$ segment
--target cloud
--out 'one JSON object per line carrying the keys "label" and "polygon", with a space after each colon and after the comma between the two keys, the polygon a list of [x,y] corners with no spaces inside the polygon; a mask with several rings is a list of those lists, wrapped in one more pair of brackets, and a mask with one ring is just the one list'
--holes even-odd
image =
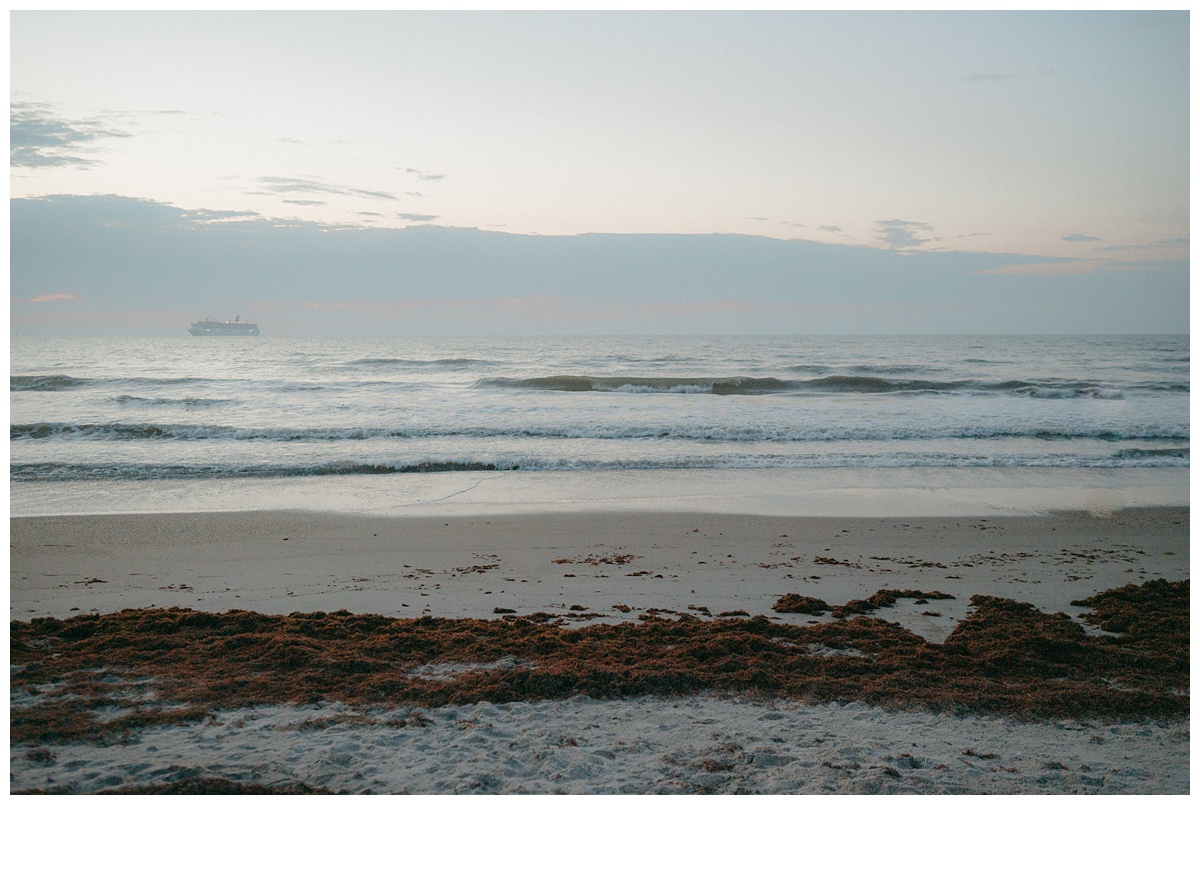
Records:
{"label": "cloud", "polygon": [[72,293],[60,292],[61,293],[44,294],[35,296],[25,299],[19,299],[27,303],[43,303],[78,300],[81,296]]}
{"label": "cloud", "polygon": [[818,227],[818,229],[823,231],[832,232],[842,232],[842,230],[839,226],[833,225],[826,225]]}
{"label": "cloud", "polygon": [[130,133],[108,127],[99,120],[69,120],[54,113],[50,104],[38,102],[12,102],[10,106],[10,165],[17,167],[78,166],[85,167],[97,165],[99,161],[82,155],[92,149],[93,143],[101,139],[130,137]]}
{"label": "cloud", "polygon": [[768,217],[758,216],[747,216],[746,220],[758,222],[772,223],[795,228],[809,228],[808,224],[794,221],[773,219]]}
{"label": "cloud", "polygon": [[396,213],[397,217],[405,220],[417,222],[430,222],[435,220],[440,216],[414,213]]}
{"label": "cloud", "polygon": [[418,180],[423,181],[436,181],[444,179],[448,176],[444,173],[430,173],[410,167],[406,167],[402,170],[408,174],[412,174],[417,176]]}
{"label": "cloud", "polygon": [[932,231],[933,227],[927,223],[916,221],[906,221],[898,219],[876,221],[877,226],[874,230],[880,240],[892,249],[904,249],[935,241],[936,238],[918,236],[918,232]]}
{"label": "cloud", "polygon": [[198,210],[184,210],[183,214],[185,219],[203,224],[205,223],[253,219],[259,217],[259,212],[248,210],[216,210],[200,209]]}
{"label": "cloud", "polygon": [[1075,233],[1061,237],[1062,241],[1073,242],[1093,242],[1100,241],[1101,238],[1080,233]]}
{"label": "cloud", "polygon": [[1167,248],[1186,247],[1190,245],[1190,237],[1161,239],[1153,243],[1143,244],[1132,244],[1101,247],[1099,251],[1107,252],[1153,250]]}
{"label": "cloud", "polygon": [[286,204],[308,206],[323,206],[328,205],[327,201],[319,200],[291,199],[285,199],[281,201]]}
{"label": "cloud", "polygon": [[[59,195],[11,200],[10,318],[15,328],[39,334],[181,334],[197,314],[245,312],[249,302],[279,305],[259,312],[265,334],[442,334],[589,333],[910,332],[1145,332],[1187,330],[1189,282],[1187,257],[1106,272],[1102,261],[1054,261],[1046,256],[886,248],[738,235],[631,234],[521,235],[424,223],[386,227],[370,222],[344,226],[246,216],[210,223],[221,216],[128,197]],[[563,306],[550,316],[530,315],[504,306],[540,296]],[[925,222],[895,219],[876,225],[920,239],[932,237]],[[121,325],[111,318],[123,312],[160,312]],[[48,294],[77,292],[84,298],[30,303]],[[300,303],[322,304],[328,299],[345,307],[305,310]],[[1121,258],[1158,257],[1132,251]]]}
{"label": "cloud", "polygon": [[345,196],[365,197],[374,199],[397,200],[398,196],[389,192],[362,189],[327,183],[316,178],[294,178],[265,176],[257,179],[268,193],[278,194],[295,193],[326,194]]}

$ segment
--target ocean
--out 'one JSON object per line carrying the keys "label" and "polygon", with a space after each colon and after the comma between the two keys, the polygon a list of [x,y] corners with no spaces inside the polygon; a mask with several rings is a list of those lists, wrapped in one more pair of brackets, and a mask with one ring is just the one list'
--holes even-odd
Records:
{"label": "ocean", "polygon": [[781,482],[826,484],[835,471],[852,472],[856,488],[930,484],[947,475],[980,487],[1045,475],[1050,485],[1185,485],[1190,456],[1189,336],[860,336],[287,339],[260,338],[13,339],[10,354],[10,506],[13,514],[298,506],[382,510],[414,504],[502,471],[541,477],[537,484],[511,485],[527,497],[562,484],[654,497],[647,483],[704,479],[704,484],[771,489]]}

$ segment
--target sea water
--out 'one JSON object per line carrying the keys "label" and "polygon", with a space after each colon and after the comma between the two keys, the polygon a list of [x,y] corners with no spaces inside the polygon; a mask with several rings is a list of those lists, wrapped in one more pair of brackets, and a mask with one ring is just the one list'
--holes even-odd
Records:
{"label": "sea water", "polygon": [[849,489],[867,511],[873,490],[939,488],[1096,488],[1115,492],[1134,486],[1161,490],[1151,503],[1186,503],[1190,449],[1188,336],[633,337],[291,339],[289,338],[21,339],[10,342],[10,493],[12,514],[291,507],[384,511],[450,499],[487,481],[489,506],[549,507],[559,504],[651,507],[669,497],[679,508],[788,511],[788,504],[767,499]]}

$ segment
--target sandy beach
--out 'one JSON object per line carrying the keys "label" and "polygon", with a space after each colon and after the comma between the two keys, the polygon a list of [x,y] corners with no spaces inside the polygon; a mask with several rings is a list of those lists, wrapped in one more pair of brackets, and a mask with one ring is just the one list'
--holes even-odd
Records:
{"label": "sandy beach", "polygon": [[[115,626],[133,610],[372,615],[423,625],[487,623],[550,632],[537,642],[558,642],[562,631],[633,630],[677,623],[711,644],[730,630],[766,631],[777,646],[795,645],[796,630],[825,631],[800,654],[835,669],[856,658],[883,659],[888,642],[939,648],[984,616],[972,597],[1011,599],[1036,630],[1066,630],[1078,645],[1114,636],[1074,602],[1123,586],[1189,579],[1188,509],[1144,507],[1099,515],[1079,512],[1007,517],[829,518],[665,513],[574,513],[402,518],[294,511],[13,518],[11,524],[11,616],[15,622],[94,616],[78,623]],[[168,716],[198,701],[173,699],[142,661],[113,671],[88,713],[97,723],[139,710],[141,725],[90,738],[12,739],[10,789],[77,792],[186,788],[211,791],[266,788],[348,792],[1185,793],[1189,791],[1188,716],[1090,716],[1069,698],[1034,699],[1032,717],[965,710],[961,692],[938,709],[871,684],[846,683],[832,704],[776,696],[786,688],[734,691],[700,680],[701,690],[588,698],[588,691],[548,689],[505,703],[514,675],[527,669],[548,679],[552,664],[494,651],[430,645],[425,658],[406,652],[403,684],[427,687],[404,702],[380,705],[353,698],[357,679],[303,703],[265,703],[265,695],[214,694],[204,715]],[[12,714],[26,715],[55,695],[27,673],[13,683]],[[880,624],[867,644],[832,639],[846,625]],[[820,600],[825,610],[788,611],[787,599]],[[26,650],[64,641],[30,639]],[[232,677],[194,673],[198,683]],[[998,710],[1017,702],[997,694]],[[437,693],[461,685],[460,695]]]}
{"label": "sandy beach", "polygon": [[1099,515],[1075,513],[1014,517],[889,518],[759,517],[738,514],[570,513],[476,517],[383,518],[316,512],[183,513],[12,518],[10,617],[21,620],[156,606],[215,612],[242,609],[271,614],[338,610],[403,617],[495,617],[499,607],[521,615],[544,612],[621,622],[651,610],[719,612],[738,610],[800,624],[813,617],[775,613],[771,606],[780,595],[797,592],[838,606],[885,588],[948,592],[955,598],[938,602],[936,619],[919,606],[899,604],[887,616],[935,643],[948,635],[976,593],[1030,602],[1045,612],[1073,612],[1070,601],[1132,582],[1189,578],[1189,521],[1187,508],[1146,508]]}
{"label": "sandy beach", "polygon": [[361,711],[343,704],[267,706],[228,710],[195,725],[148,728],[133,743],[80,744],[12,754],[12,790],[63,789],[73,793],[142,790],[185,780],[216,792],[253,784],[280,789],[302,784],[313,792],[411,794],[888,794],[1188,794],[1188,724],[1078,722],[1074,720],[1027,722],[991,716],[960,717],[916,711],[885,711],[862,703],[811,705],[730,697],[691,697],[598,701],[579,696],[568,700]]}

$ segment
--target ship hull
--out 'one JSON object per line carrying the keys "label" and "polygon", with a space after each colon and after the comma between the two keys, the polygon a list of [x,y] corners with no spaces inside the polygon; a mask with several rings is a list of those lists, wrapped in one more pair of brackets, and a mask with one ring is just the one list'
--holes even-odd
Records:
{"label": "ship hull", "polygon": [[261,334],[257,324],[235,321],[204,320],[192,324],[188,331],[191,335],[201,337],[252,337]]}

